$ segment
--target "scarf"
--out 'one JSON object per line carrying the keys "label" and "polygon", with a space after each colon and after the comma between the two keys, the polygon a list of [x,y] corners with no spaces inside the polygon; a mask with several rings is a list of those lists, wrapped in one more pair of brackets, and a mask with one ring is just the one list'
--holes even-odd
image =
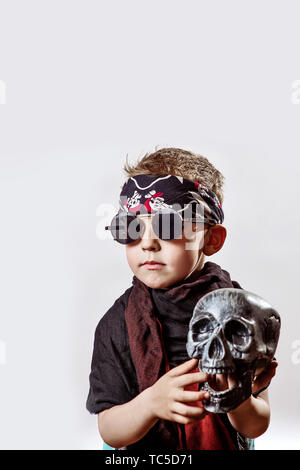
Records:
{"label": "scarf", "polygon": [[[183,282],[174,285],[166,289],[151,289],[135,276],[133,278],[133,287],[130,293],[125,311],[125,319],[128,332],[130,351],[135,369],[140,393],[147,388],[151,386],[164,374],[170,369],[163,339],[162,326],[155,312],[156,307],[170,309],[174,315],[180,316],[183,311],[187,327],[197,301],[207,293],[217,289],[229,287],[242,288],[237,282],[231,280],[229,273],[213,262],[206,262],[201,271],[193,274]],[[160,434],[162,441],[162,446],[167,448],[196,450],[201,449],[213,450],[218,449],[237,449],[228,429],[219,415],[208,413],[203,419],[194,424],[182,425],[168,420],[159,420],[157,424],[157,430]],[[198,390],[198,383],[190,385],[186,390]]]}

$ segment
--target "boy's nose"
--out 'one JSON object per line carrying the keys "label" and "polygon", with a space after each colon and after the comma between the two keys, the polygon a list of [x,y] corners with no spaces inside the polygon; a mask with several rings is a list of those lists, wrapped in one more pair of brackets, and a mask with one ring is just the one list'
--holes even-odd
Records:
{"label": "boy's nose", "polygon": [[150,218],[146,218],[142,221],[145,223],[145,229],[143,235],[141,239],[141,245],[142,249],[146,250],[149,249],[156,249],[160,247],[159,239],[154,232],[152,227],[151,218],[149,217]]}

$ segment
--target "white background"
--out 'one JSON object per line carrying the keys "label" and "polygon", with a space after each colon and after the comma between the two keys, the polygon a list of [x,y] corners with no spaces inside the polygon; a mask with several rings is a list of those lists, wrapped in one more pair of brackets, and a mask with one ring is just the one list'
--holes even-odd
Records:
{"label": "white background", "polygon": [[299,449],[300,327],[299,304],[299,199],[300,105],[293,95],[293,83],[300,78],[299,47],[299,1],[194,1],[162,0],[140,1],[0,0],[0,78],[6,85],[5,104],[0,104],[0,213],[1,217],[0,272],[1,295],[0,300],[0,446],[4,449],[101,449],[96,419],[85,410],[94,331],[99,319],[131,283],[132,276],[125,259],[124,249],[109,239],[101,240],[95,232],[104,219],[96,213],[101,203],[117,205],[119,191],[123,181],[122,167],[127,153],[131,162],[157,146],[176,146],[202,153],[226,176],[224,208],[228,237],[221,252],[208,259],[221,265],[246,289],[261,295],[277,309],[282,317],[282,331],[277,355],[279,366],[270,390],[272,415],[270,429],[255,442],[258,449]]}

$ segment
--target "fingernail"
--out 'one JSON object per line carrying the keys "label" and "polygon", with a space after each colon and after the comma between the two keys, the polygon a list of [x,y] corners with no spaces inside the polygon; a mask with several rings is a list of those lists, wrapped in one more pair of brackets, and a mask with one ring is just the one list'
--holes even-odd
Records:
{"label": "fingernail", "polygon": [[209,397],[209,392],[205,392],[204,396],[207,400]]}

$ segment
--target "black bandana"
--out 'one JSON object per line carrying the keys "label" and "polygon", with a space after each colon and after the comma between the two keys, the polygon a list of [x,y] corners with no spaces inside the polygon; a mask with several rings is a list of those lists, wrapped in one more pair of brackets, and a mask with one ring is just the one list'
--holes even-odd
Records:
{"label": "black bandana", "polygon": [[179,176],[169,175],[157,175],[159,176],[141,174],[130,178],[123,186],[120,196],[120,211],[124,211],[132,213],[152,213],[162,209],[173,210],[180,212],[184,210],[191,209],[193,217],[200,218],[206,223],[215,224],[222,224],[224,219],[224,215],[221,204],[215,193],[201,184]]}

